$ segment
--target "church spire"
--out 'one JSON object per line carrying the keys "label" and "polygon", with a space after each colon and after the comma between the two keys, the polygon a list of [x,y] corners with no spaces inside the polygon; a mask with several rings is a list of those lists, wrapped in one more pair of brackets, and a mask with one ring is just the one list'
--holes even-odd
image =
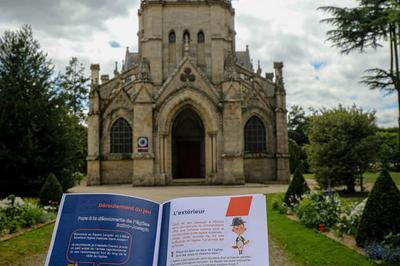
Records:
{"label": "church spire", "polygon": [[119,74],[118,67],[118,63],[116,60],[115,64],[115,68],[113,74],[114,72],[114,76],[118,76]]}
{"label": "church spire", "polygon": [[258,66],[257,71],[257,75],[261,76],[262,72],[262,70],[260,64],[260,60],[258,60]]}

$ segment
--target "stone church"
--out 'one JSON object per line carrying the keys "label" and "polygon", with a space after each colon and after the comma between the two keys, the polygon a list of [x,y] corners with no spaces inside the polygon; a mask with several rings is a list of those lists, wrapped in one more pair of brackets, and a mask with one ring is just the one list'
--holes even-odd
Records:
{"label": "stone church", "polygon": [[88,185],[115,184],[131,183],[135,186],[172,185],[185,183],[202,184],[242,184],[246,182],[289,181],[289,172],[286,97],[282,73],[283,65],[280,61],[273,64],[274,73],[262,73],[259,63],[255,70],[248,47],[243,51],[236,51],[235,11],[230,0],[142,0],[139,9],[138,52],[132,52],[127,49],[122,69],[115,68],[113,78],[101,74],[99,65],[91,65],[91,78],[90,103],[88,119]]}

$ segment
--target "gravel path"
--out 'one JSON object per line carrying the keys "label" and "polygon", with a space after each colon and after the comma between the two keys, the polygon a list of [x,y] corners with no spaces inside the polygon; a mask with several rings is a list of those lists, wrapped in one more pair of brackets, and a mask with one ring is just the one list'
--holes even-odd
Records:
{"label": "gravel path", "polygon": [[184,197],[205,196],[233,195],[246,194],[255,194],[259,193],[266,194],[284,192],[287,190],[287,184],[273,184],[269,185],[259,184],[251,184],[232,186],[209,186],[205,185],[187,186],[176,186],[154,187],[133,187],[129,184],[123,185],[111,185],[93,186],[87,187],[86,183],[68,190],[72,193],[108,193],[125,194],[148,199],[160,202],[176,198]]}
{"label": "gravel path", "polygon": [[271,266],[295,266],[295,262],[294,264],[289,258],[287,251],[282,248],[274,239],[269,236],[269,251],[270,255],[269,259],[270,263]]}

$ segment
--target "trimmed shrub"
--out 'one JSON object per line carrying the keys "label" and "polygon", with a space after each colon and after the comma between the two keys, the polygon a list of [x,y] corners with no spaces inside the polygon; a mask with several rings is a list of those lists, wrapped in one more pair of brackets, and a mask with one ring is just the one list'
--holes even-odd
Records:
{"label": "trimmed shrub", "polygon": [[41,204],[45,205],[49,205],[50,202],[58,202],[60,201],[63,194],[63,190],[61,185],[60,183],[54,174],[50,174],[46,180],[40,192],[40,200]]}
{"label": "trimmed shrub", "polygon": [[296,169],[292,180],[285,195],[284,200],[287,206],[293,206],[293,205],[298,203],[299,199],[307,192],[310,190],[304,178],[302,172],[302,168],[300,164]]}
{"label": "trimmed shrub", "polygon": [[370,194],[360,221],[356,238],[357,244],[362,247],[374,242],[381,243],[385,237],[391,233],[396,234],[400,232],[400,193],[387,170],[383,170],[377,180]]}

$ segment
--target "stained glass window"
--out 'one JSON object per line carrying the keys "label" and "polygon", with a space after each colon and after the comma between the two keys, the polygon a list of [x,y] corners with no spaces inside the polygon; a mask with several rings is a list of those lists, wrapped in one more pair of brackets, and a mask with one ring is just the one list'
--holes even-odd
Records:
{"label": "stained glass window", "polygon": [[111,153],[132,153],[132,130],[130,126],[126,120],[122,118],[119,118],[113,125],[111,129]]}
{"label": "stained glass window", "polygon": [[203,32],[204,31],[200,31],[198,34],[198,43],[204,43],[205,41],[205,36]]}
{"label": "stained glass window", "polygon": [[176,36],[174,31],[171,31],[169,35],[169,43],[175,43],[176,41]]}
{"label": "stained glass window", "polygon": [[245,126],[245,150],[246,152],[255,153],[265,152],[266,150],[266,131],[264,126],[262,122],[258,117],[254,116],[248,120],[248,121]]}

